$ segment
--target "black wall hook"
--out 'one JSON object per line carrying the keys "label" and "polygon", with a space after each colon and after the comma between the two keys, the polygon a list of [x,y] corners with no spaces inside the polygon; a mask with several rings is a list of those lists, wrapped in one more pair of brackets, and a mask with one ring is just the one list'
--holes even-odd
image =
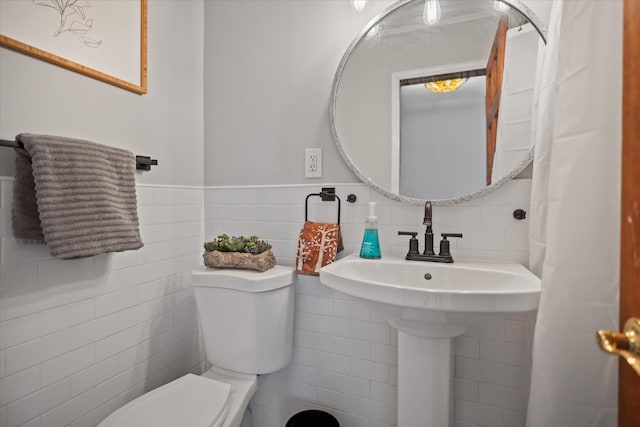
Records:
{"label": "black wall hook", "polygon": [[513,213],[513,217],[517,220],[522,220],[526,218],[526,211],[525,211],[521,209],[516,209]]}

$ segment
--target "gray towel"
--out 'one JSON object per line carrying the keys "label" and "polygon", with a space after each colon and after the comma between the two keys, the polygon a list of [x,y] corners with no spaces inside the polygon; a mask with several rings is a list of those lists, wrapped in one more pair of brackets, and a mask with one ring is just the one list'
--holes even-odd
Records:
{"label": "gray towel", "polygon": [[82,140],[51,136],[22,133],[15,138],[25,146],[16,150],[16,171],[13,196],[12,223],[15,237],[20,240],[47,244],[53,256],[66,259],[91,256],[101,253],[138,249],[143,246],[139,231],[135,186],[135,158],[131,152]]}

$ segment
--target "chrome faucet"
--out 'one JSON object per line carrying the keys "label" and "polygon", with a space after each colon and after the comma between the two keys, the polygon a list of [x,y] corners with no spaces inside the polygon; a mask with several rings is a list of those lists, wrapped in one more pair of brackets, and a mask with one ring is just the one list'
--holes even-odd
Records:
{"label": "chrome faucet", "polygon": [[425,245],[424,252],[420,255],[418,248],[418,241],[416,238],[417,232],[409,232],[399,231],[397,235],[411,235],[410,248],[405,259],[412,260],[453,263],[453,258],[450,252],[450,246],[447,237],[457,237],[462,238],[462,233],[442,233],[442,239],[440,243],[440,253],[436,255],[434,252],[433,232],[432,205],[432,201],[425,201],[423,225],[426,225],[425,236]]}

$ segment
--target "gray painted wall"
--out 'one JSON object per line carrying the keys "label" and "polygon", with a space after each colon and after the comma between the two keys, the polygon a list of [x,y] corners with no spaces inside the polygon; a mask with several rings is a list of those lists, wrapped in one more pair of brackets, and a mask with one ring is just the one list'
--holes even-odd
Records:
{"label": "gray painted wall", "polygon": [[[148,155],[159,160],[159,166],[151,171],[138,174],[137,183],[150,183],[180,185],[203,185],[203,66],[202,61],[204,20],[202,0],[185,2],[151,0],[148,4],[148,93],[141,96],[7,49],[0,48],[0,139],[12,139],[19,132],[42,133],[81,138],[130,150],[137,154]],[[13,151],[5,148],[0,150],[0,175],[13,175]]]}
{"label": "gray painted wall", "polygon": [[[346,166],[335,147],[329,126],[328,107],[333,77],[338,64],[347,47],[369,20],[393,2],[388,0],[371,2],[361,13],[352,10],[349,1],[331,1],[323,0],[291,1],[205,1],[205,136],[205,185],[285,184],[323,182],[356,182],[356,178]],[[303,164],[305,147],[323,148],[323,178],[305,179]]]}
{"label": "gray painted wall", "polygon": [[[112,145],[157,158],[161,166],[138,176],[138,182],[180,185],[217,185],[278,184],[357,181],[337,152],[331,137],[328,118],[328,102],[335,69],[348,45],[371,18],[392,4],[391,0],[374,0],[360,13],[354,11],[347,0],[268,1],[201,1],[180,2],[149,0],[149,93],[141,96],[0,47],[0,138],[9,139],[24,131],[72,136]],[[303,156],[305,146],[323,148],[324,178],[304,179]],[[0,152],[0,175],[13,175],[13,153],[3,148]],[[550,1],[538,0],[525,2],[547,20]]]}
{"label": "gray painted wall", "polygon": [[[328,104],[335,70],[347,47],[363,27],[376,15],[393,4],[392,0],[372,0],[362,12],[355,12],[347,0],[264,1],[248,0],[205,1],[204,64],[204,131],[205,135],[204,158],[204,185],[219,185],[292,184],[322,182],[354,182],[359,181],[347,167],[338,152],[331,136],[328,113]],[[304,178],[303,158],[306,147],[323,148],[323,178]],[[551,0],[528,0],[523,2],[547,21]]]}
{"label": "gray painted wall", "polygon": [[406,86],[400,91],[404,93],[401,101],[400,194],[410,197],[426,199],[444,199],[457,197],[482,190],[486,185],[486,131],[485,76],[472,77],[462,88],[455,92],[444,94],[431,94],[422,84],[410,88],[424,93],[425,98],[430,95],[433,103],[411,104],[406,95]]}

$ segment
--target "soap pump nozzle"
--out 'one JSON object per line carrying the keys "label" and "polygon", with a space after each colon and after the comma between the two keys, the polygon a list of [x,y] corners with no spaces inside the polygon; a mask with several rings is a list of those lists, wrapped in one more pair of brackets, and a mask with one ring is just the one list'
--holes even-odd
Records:
{"label": "soap pump nozzle", "polygon": [[376,223],[377,221],[377,217],[375,214],[375,207],[377,203],[372,201],[370,202],[368,202],[369,210],[369,214],[366,220],[368,221],[366,222],[372,222]]}

